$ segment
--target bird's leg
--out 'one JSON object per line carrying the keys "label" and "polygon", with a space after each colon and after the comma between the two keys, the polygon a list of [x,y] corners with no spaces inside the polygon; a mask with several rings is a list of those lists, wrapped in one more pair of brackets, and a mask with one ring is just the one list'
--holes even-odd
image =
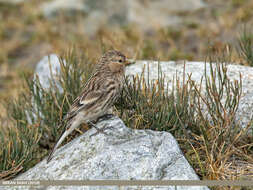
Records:
{"label": "bird's leg", "polygon": [[[112,108],[108,110],[105,114],[101,116],[97,119],[96,119],[95,123],[99,123],[97,122],[110,119],[113,117],[114,117]],[[96,133],[92,134],[91,136],[92,136],[96,135],[100,132],[106,135],[107,135],[104,131],[107,129],[112,128],[114,127],[108,127],[106,123],[101,129],[100,129],[96,127],[94,123],[90,122],[89,123],[97,130]]]}
{"label": "bird's leg", "polygon": [[103,131],[107,130],[105,129],[111,129],[114,127],[109,126],[108,127],[106,123],[102,128],[100,128],[96,127],[94,123],[90,122],[89,123],[97,130],[94,134],[90,135],[90,137],[93,136],[98,135],[96,134],[103,133],[105,135],[109,135]]}
{"label": "bird's leg", "polygon": [[110,119],[116,115],[110,114],[112,113],[108,113],[98,118],[97,121],[102,120],[106,120]]}
{"label": "bird's leg", "polygon": [[111,119],[113,116],[114,118],[113,110],[112,106],[110,109],[108,109],[106,113],[103,113],[105,114],[101,116],[96,120],[96,124],[97,122],[103,120],[101,121]]}

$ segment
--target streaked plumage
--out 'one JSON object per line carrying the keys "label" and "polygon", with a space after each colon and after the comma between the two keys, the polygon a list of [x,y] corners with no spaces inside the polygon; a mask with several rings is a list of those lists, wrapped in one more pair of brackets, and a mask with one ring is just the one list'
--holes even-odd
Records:
{"label": "streaked plumage", "polygon": [[108,52],[104,54],[97,64],[94,74],[90,78],[85,85],[81,95],[76,98],[73,103],[69,111],[64,118],[67,122],[65,130],[52,150],[49,155],[47,162],[51,160],[53,154],[67,136],[76,128],[82,123],[87,123],[93,121],[106,114],[115,102],[119,95],[123,85],[123,80],[125,69],[125,65],[127,65],[127,61],[124,55],[118,51],[113,50]]}

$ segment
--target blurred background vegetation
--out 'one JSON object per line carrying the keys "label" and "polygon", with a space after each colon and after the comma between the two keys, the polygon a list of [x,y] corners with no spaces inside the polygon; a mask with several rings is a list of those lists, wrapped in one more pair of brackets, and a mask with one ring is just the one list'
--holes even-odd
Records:
{"label": "blurred background vegetation", "polygon": [[[148,10],[154,10],[155,8],[146,10],[140,19],[144,18],[144,23],[125,22],[124,15],[124,8],[120,7],[119,4],[105,6],[105,9],[115,6],[116,8],[107,12],[116,10],[116,16],[124,19],[117,21],[115,25],[114,20],[106,22],[100,21],[100,16],[96,21],[96,15],[92,17],[89,11],[69,11],[59,11],[52,16],[48,16],[44,11],[45,7],[50,10],[55,4],[49,4],[49,9],[44,5],[47,3],[60,2],[55,0],[38,1],[36,0],[19,1],[11,0],[0,0],[0,42],[1,46],[0,57],[0,101],[5,101],[5,97],[16,96],[20,86],[20,73],[24,72],[30,72],[41,58],[48,53],[56,53],[61,54],[72,45],[76,45],[79,51],[86,54],[92,59],[100,55],[104,47],[113,47],[122,51],[130,57],[140,59],[180,60],[184,59],[189,60],[204,60],[206,56],[207,51],[220,49],[228,44],[234,47],[238,46],[238,38],[245,23],[251,27],[253,20],[253,2],[249,0],[203,0],[204,6],[199,8],[192,8],[195,4],[189,5],[182,10],[172,9],[168,19],[173,20],[175,16],[179,21],[175,23],[159,26],[159,22],[163,23],[158,14],[160,10],[157,10],[157,20],[154,19],[146,22],[145,18],[149,18],[149,14]],[[150,5],[148,0],[138,0],[139,5],[131,5],[127,18],[133,15],[137,17],[140,4],[143,7]],[[106,17],[108,13],[104,11],[103,6],[93,1],[87,1],[88,8],[92,11],[96,10],[98,16],[101,11],[103,13],[102,17]],[[247,64],[247,62],[243,62],[237,54],[233,50],[233,60],[237,63]],[[4,115],[5,113],[0,103],[0,114]],[[12,1],[20,3],[11,3]],[[98,22],[102,22],[99,26]],[[86,18],[91,20],[86,21]]]}
{"label": "blurred background vegetation", "polygon": [[[0,164],[1,178],[11,178],[21,171],[23,172],[46,156],[48,149],[51,145],[43,143],[49,139],[52,144],[60,132],[50,126],[55,126],[69,108],[69,104],[79,92],[81,83],[86,80],[89,75],[92,65],[105,49],[115,48],[125,53],[128,57],[136,59],[185,60],[204,61],[210,53],[220,53],[229,46],[231,55],[229,61],[236,64],[253,65],[253,34],[250,27],[253,23],[253,0],[210,0],[196,1],[202,3],[200,7],[192,9],[191,5],[181,10],[172,9],[168,18],[175,19],[174,23],[166,23],[161,26],[163,15],[157,15],[157,20],[151,18],[157,12],[144,12],[141,18],[135,13],[151,5],[149,0],[138,0],[139,5],[131,5],[136,12],[124,13],[124,4],[117,4],[105,6],[87,0],[88,8],[86,12],[71,10],[67,13],[62,6],[61,11],[52,13],[44,12],[53,9],[53,3],[48,8],[46,3],[60,2],[56,0],[39,1],[35,0],[13,2],[6,0],[0,0],[0,109],[1,147],[6,147],[1,151]],[[224,88],[233,93],[227,101],[227,105],[220,104],[222,97],[214,101],[212,94],[222,94],[224,90],[215,88],[211,81],[208,85],[209,96],[203,97],[194,82],[189,80],[182,84],[176,78],[174,92],[168,95],[164,87],[162,77],[157,84],[147,84],[144,90],[140,90],[140,84],[144,83],[141,77],[133,79],[133,85],[126,80],[127,87],[116,107],[120,116],[129,127],[170,131],[177,139],[188,160],[202,179],[231,179],[252,177],[253,159],[252,140],[247,132],[251,124],[245,130],[241,130],[239,125],[232,125],[239,101],[241,85],[222,78]],[[42,89],[38,81],[30,81],[37,63],[41,58],[50,53],[62,54],[72,68],[63,66],[64,71],[59,79],[64,91],[63,95],[53,87],[51,92]],[[199,105],[205,103],[210,104],[208,116],[203,114]],[[97,19],[101,13],[103,18],[114,11],[114,5],[116,11],[115,15],[111,15],[107,21]],[[225,65],[220,65],[216,71],[225,75]],[[75,52],[63,55],[71,46],[76,46]],[[130,15],[138,17],[137,23],[128,21]],[[79,75],[84,75],[83,81],[74,82]],[[89,69],[80,70],[79,64],[85,64]],[[217,142],[211,148],[208,144],[213,141]],[[27,113],[33,121],[31,124],[27,119]],[[89,10],[98,10],[94,16]],[[37,109],[32,108],[32,103],[37,104]],[[160,115],[156,116],[157,110],[161,110]],[[41,94],[36,93],[35,88],[40,90]],[[138,23],[141,19],[145,20],[143,24]],[[223,61],[211,58],[218,63]],[[154,102],[164,102],[158,105]],[[224,115],[219,110],[225,110]],[[211,122],[205,119],[211,117]],[[136,106],[135,102],[142,102]],[[231,117],[225,119],[226,114]],[[188,128],[192,129],[188,135]],[[39,114],[43,112],[44,118]],[[10,102],[6,108],[6,102]],[[75,134],[67,140],[71,140]],[[222,145],[223,149],[219,150]]]}

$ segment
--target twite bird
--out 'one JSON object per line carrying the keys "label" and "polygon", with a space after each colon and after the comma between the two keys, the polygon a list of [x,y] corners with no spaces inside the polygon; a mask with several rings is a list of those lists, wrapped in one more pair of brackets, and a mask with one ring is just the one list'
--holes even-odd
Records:
{"label": "twite bird", "polygon": [[89,79],[85,85],[83,90],[81,94],[74,101],[69,111],[64,118],[63,121],[66,121],[65,129],[64,131],[48,156],[47,163],[52,159],[53,154],[67,136],[82,123],[89,123],[107,114],[109,110],[113,105],[119,96],[123,86],[123,81],[125,70],[125,66],[129,63],[126,58],[122,53],[118,51],[113,50],[106,53],[101,57],[96,66],[95,72]]}

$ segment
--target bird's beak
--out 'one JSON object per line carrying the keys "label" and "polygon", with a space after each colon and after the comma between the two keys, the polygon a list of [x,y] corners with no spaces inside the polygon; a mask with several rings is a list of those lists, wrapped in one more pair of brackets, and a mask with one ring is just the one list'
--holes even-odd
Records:
{"label": "bird's beak", "polygon": [[132,59],[126,59],[125,65],[127,66],[135,63],[136,62]]}

